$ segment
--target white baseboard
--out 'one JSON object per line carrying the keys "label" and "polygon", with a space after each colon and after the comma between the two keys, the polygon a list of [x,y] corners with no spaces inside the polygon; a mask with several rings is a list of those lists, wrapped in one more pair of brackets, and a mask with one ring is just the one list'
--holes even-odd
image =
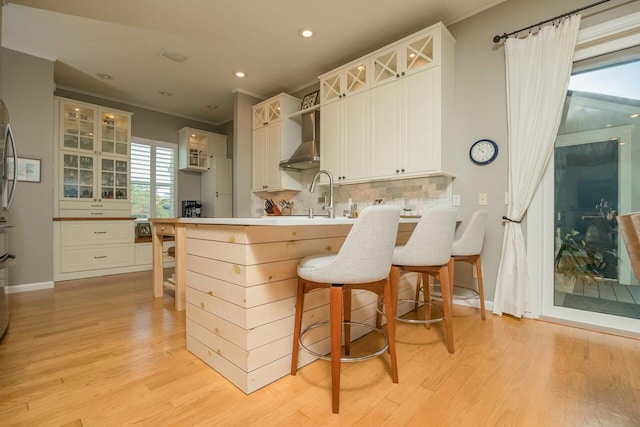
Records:
{"label": "white baseboard", "polygon": [[31,291],[54,288],[54,281],[46,281],[48,282],[43,282],[28,284],[16,285],[12,285],[5,287],[8,294],[15,293],[26,292]]}
{"label": "white baseboard", "polygon": [[[453,303],[456,305],[465,306],[469,307],[480,308],[480,301],[477,299],[455,299],[455,297]],[[493,305],[493,301],[486,301],[485,299],[485,310],[488,311],[492,311]]]}

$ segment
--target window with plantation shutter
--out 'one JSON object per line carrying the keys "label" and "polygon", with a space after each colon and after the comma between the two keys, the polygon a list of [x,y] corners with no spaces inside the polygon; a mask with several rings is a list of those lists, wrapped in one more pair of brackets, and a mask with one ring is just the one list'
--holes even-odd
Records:
{"label": "window with plantation shutter", "polygon": [[173,144],[137,138],[133,138],[131,146],[131,196],[132,216],[139,218],[148,218],[152,217],[163,218],[174,217],[176,210],[176,168],[177,146]]}

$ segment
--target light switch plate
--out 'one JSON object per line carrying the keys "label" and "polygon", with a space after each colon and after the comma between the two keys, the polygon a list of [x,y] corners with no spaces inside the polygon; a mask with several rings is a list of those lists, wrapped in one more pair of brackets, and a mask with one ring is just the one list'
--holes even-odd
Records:
{"label": "light switch plate", "polygon": [[456,207],[460,206],[461,200],[460,196],[459,194],[456,194],[452,195],[452,206]]}
{"label": "light switch plate", "polygon": [[480,193],[479,196],[479,205],[484,206],[488,205],[488,197],[487,193]]}

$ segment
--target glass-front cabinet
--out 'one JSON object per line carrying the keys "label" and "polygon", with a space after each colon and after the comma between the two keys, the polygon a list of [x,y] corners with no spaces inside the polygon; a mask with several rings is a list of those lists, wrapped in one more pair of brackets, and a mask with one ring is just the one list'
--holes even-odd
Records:
{"label": "glass-front cabinet", "polygon": [[96,123],[96,109],[92,107],[83,105],[66,103],[65,102],[63,112],[62,149],[94,151],[95,147]]}
{"label": "glass-front cabinet", "polygon": [[324,75],[320,77],[320,93],[321,105],[325,105],[332,102],[340,100],[369,88],[369,67],[370,59],[367,57],[353,62],[343,67],[336,71]]}
{"label": "glass-front cabinet", "polygon": [[373,87],[407,76],[432,66],[440,65],[437,48],[439,45],[439,31],[436,29],[430,29],[419,33],[415,36],[393,46],[376,52],[371,57],[373,71],[372,82]]}
{"label": "glass-front cabinet", "polygon": [[114,112],[101,110],[101,126],[100,151],[104,154],[113,154],[123,156],[129,156],[129,146],[130,134],[129,130],[130,124],[130,115],[121,114]]}
{"label": "glass-front cabinet", "polygon": [[57,97],[60,128],[58,166],[56,170],[59,176],[58,201],[58,215],[63,216],[95,216],[99,215],[112,216],[130,216],[130,160],[129,155],[131,114]]}

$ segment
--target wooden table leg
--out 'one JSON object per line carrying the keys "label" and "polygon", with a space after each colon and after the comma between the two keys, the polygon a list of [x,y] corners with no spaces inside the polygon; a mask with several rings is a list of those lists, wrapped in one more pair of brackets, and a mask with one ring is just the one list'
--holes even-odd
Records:
{"label": "wooden table leg", "polygon": [[175,307],[176,311],[183,311],[186,307],[186,272],[185,268],[186,258],[186,229],[184,224],[177,224],[175,228]]}
{"label": "wooden table leg", "polygon": [[154,297],[158,298],[163,296],[163,239],[162,235],[157,235],[154,229],[154,232],[152,238],[153,262],[152,266],[153,274],[153,285]]}

